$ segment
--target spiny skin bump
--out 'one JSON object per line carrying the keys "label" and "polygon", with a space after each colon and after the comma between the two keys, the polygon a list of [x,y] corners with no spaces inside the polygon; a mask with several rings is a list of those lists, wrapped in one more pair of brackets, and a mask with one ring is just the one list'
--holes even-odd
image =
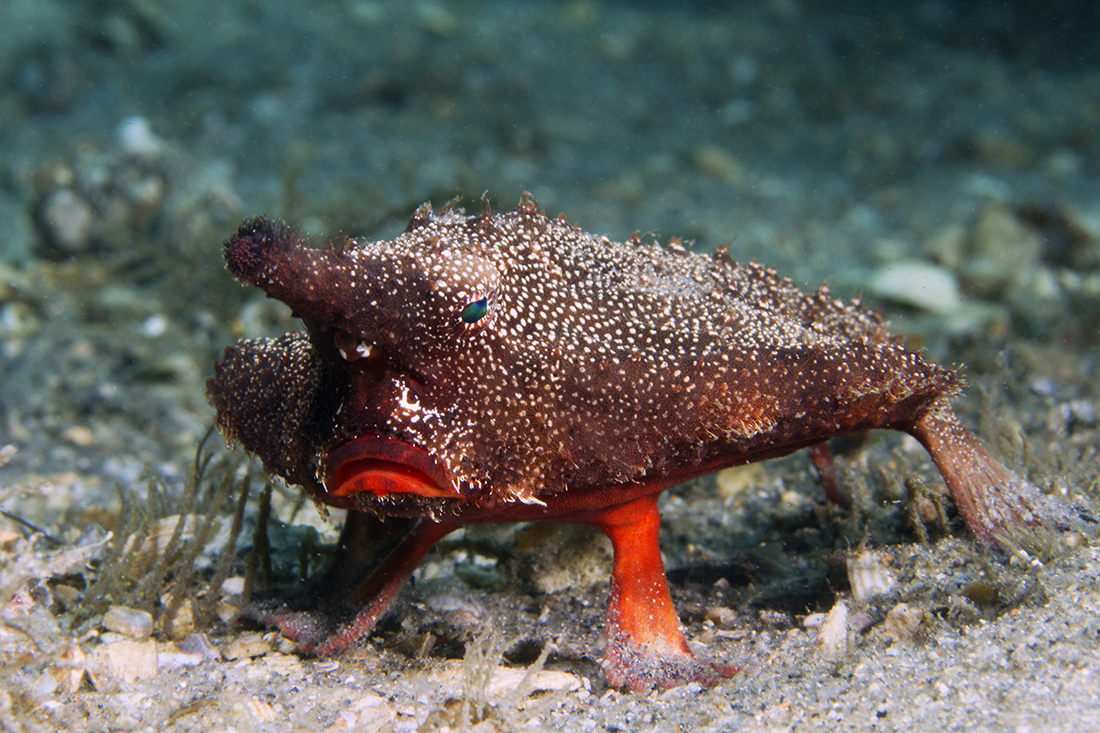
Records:
{"label": "spiny skin bump", "polygon": [[739,266],[722,250],[710,257],[638,242],[617,243],[543,215],[528,196],[510,213],[465,217],[460,210],[419,208],[405,233],[392,242],[344,241],[316,250],[283,225],[251,218],[225,246],[230,273],[289,305],[305,322],[308,334],[237,343],[207,386],[225,435],[261,457],[266,469],[305,487],[316,502],[381,515],[425,518],[356,595],[362,603],[380,593],[355,623],[315,649],[332,652],[368,630],[417,560],[439,536],[470,522],[553,519],[597,526],[611,536],[617,553],[610,606],[606,673],[613,684],[639,688],[712,680],[723,672],[690,656],[671,607],[657,548],[654,497],[664,487],[716,469],[785,454],[844,432],[876,427],[903,429],[921,440],[941,468],[972,530],[990,542],[1017,526],[1057,522],[1063,515],[1045,497],[998,465],[957,422],[947,403],[959,384],[955,373],[925,361],[888,334],[877,315],[832,297],[825,287],[809,294],[755,262]]}

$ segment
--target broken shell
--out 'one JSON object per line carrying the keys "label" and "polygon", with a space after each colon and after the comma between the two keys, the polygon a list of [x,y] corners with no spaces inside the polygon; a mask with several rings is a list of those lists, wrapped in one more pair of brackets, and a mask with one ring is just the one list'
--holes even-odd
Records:
{"label": "broken shell", "polygon": [[846,602],[839,600],[826,615],[818,633],[818,642],[823,656],[830,660],[838,660],[846,656],[849,650],[850,640],[848,625],[848,607]]}
{"label": "broken shell", "polygon": [[892,572],[887,567],[878,553],[869,550],[865,550],[849,558],[847,565],[853,600],[862,603],[875,596],[886,594],[897,584]]}

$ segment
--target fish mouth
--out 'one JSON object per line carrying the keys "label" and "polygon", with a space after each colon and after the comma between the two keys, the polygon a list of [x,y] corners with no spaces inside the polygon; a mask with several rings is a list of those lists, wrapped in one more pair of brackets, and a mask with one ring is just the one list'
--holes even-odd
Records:
{"label": "fish mouth", "polygon": [[329,455],[325,463],[325,485],[330,495],[345,497],[366,493],[381,496],[412,494],[428,498],[462,498],[442,469],[426,451],[398,440],[377,435],[365,435],[340,444]]}

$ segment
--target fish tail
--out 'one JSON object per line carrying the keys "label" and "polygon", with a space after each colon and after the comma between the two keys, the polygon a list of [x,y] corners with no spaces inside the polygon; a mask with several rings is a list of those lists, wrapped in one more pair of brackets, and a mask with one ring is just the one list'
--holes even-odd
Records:
{"label": "fish tail", "polygon": [[989,544],[1047,555],[1057,546],[1060,533],[1083,529],[1081,520],[1070,507],[1041,492],[1037,487],[1003,465],[964,427],[945,400],[935,405],[912,424],[904,428],[926,448],[943,476],[960,513],[967,525],[978,538]]}

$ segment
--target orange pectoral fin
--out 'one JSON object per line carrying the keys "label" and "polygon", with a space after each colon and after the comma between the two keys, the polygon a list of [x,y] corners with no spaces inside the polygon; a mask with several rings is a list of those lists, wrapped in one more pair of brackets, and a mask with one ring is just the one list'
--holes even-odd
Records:
{"label": "orange pectoral fin", "polygon": [[736,669],[695,659],[689,649],[671,599],[658,544],[659,517],[656,506],[657,494],[652,494],[595,513],[577,522],[597,527],[610,538],[614,551],[614,561],[608,601],[607,640],[603,669],[609,685],[638,691],[655,687],[668,688],[695,681],[708,685],[736,673]]}

